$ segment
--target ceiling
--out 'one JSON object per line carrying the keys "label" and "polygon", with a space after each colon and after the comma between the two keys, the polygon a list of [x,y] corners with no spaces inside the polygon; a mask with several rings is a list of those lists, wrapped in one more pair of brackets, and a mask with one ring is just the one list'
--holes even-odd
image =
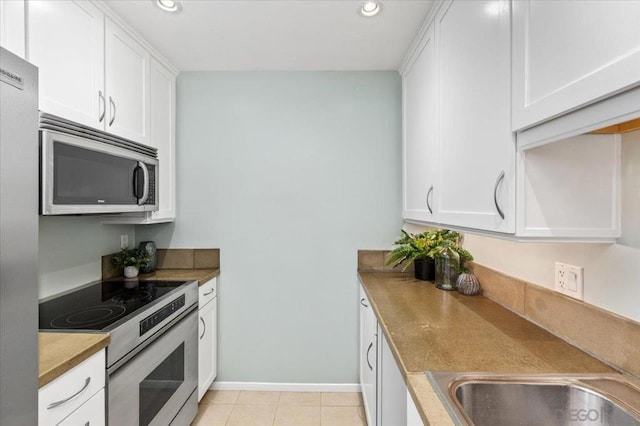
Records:
{"label": "ceiling", "polygon": [[434,3],[432,0],[387,0],[382,2],[382,13],[372,18],[362,17],[358,12],[363,1],[334,0],[181,0],[182,12],[172,15],[157,8],[151,0],[104,0],[108,6],[180,70],[397,70],[413,39]]}

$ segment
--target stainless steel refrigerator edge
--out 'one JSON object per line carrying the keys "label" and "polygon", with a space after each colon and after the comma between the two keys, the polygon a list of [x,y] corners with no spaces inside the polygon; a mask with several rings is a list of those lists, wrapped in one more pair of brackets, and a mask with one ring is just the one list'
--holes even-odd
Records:
{"label": "stainless steel refrigerator edge", "polygon": [[38,69],[32,65],[0,47],[0,426],[27,425],[37,425],[38,379],[38,190]]}

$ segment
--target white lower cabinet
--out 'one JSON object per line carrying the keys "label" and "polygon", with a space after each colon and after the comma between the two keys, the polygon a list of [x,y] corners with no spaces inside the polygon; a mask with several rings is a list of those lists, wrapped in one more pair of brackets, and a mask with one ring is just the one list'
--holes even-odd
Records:
{"label": "white lower cabinet", "polygon": [[[412,401],[408,394],[404,380],[387,341],[378,323],[364,290],[361,285],[360,290],[360,381],[367,424],[371,426],[398,426],[422,424],[419,414],[417,418],[420,423],[415,423],[415,416],[408,408]],[[408,423],[410,418],[413,423]]]}
{"label": "white lower cabinet", "polygon": [[96,394],[83,404],[70,415],[61,422],[58,426],[101,426],[105,425],[105,392],[103,388]]}
{"label": "white lower cabinet", "polygon": [[105,386],[106,364],[105,350],[102,350],[89,358],[51,382],[39,389],[38,400],[38,422],[40,426],[69,425],[105,425],[105,399],[104,390]]}
{"label": "white lower cabinet", "polygon": [[198,401],[202,398],[217,375],[217,278],[213,279],[199,287],[199,322],[198,331],[199,335],[198,352]]}
{"label": "white lower cabinet", "polygon": [[407,389],[406,398],[407,405],[406,416],[407,414],[406,425],[409,426],[423,426],[424,424],[416,406],[408,390]]}
{"label": "white lower cabinet", "polygon": [[364,291],[360,286],[360,382],[367,424],[370,426],[374,426],[378,423],[376,419],[377,409],[376,389],[377,387],[377,320]]}
{"label": "white lower cabinet", "polygon": [[379,325],[378,324],[379,346],[378,373],[377,381],[378,415],[378,426],[407,425],[407,402],[406,398],[407,394],[407,389],[400,371],[396,363],[388,343]]}

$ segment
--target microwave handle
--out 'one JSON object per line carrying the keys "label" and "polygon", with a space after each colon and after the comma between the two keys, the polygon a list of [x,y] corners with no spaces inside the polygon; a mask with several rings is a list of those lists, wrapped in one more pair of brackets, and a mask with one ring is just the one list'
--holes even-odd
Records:
{"label": "microwave handle", "polygon": [[142,205],[147,201],[149,194],[149,175],[147,167],[145,163],[140,161],[139,160],[138,165],[142,170],[143,172],[143,192],[142,196],[138,199],[138,205]]}

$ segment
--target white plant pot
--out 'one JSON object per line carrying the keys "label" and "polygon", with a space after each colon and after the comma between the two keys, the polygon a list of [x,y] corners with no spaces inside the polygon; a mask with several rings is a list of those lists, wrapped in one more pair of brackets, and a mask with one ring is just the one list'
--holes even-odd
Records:
{"label": "white plant pot", "polygon": [[127,278],[133,278],[138,276],[139,270],[137,267],[133,266],[126,266],[124,269],[124,276]]}

